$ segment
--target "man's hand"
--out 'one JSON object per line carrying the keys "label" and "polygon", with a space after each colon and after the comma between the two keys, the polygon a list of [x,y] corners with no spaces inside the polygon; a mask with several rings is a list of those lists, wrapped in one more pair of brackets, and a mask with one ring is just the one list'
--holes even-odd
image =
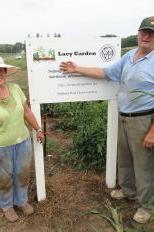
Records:
{"label": "man's hand", "polygon": [[106,77],[106,75],[103,69],[102,68],[92,67],[84,67],[77,65],[74,63],[70,61],[68,62],[62,62],[60,65],[60,70],[64,72],[65,73],[77,73],[83,75],[81,76],[93,77],[91,78],[101,79],[105,79]]}
{"label": "man's hand", "polygon": [[60,70],[61,70],[65,73],[75,73],[76,71],[76,67],[78,66],[74,63],[70,61],[68,62],[61,62],[60,66]]}
{"label": "man's hand", "polygon": [[148,148],[154,147],[154,132],[153,131],[149,131],[146,135],[142,143],[143,147]]}

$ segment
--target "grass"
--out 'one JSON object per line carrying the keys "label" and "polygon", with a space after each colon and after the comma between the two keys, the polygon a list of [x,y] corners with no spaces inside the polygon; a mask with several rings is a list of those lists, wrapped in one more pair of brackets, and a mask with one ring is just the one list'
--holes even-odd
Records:
{"label": "grass", "polygon": [[15,59],[15,57],[13,56],[5,56],[4,59],[5,62],[11,65],[13,65],[19,67],[23,70],[27,70],[27,68],[26,57],[24,57],[20,59]]}
{"label": "grass", "polygon": [[6,53],[4,54],[0,54],[4,59],[5,63],[16,66],[20,67],[20,70],[13,75],[9,77],[8,81],[16,83],[21,87],[26,96],[29,102],[29,94],[28,83],[27,66],[26,61],[26,57],[24,57],[21,59],[15,59],[15,57],[16,56],[12,55]]}
{"label": "grass", "polygon": [[127,48],[122,48],[121,51],[121,55],[125,55],[124,54],[132,49],[137,48],[135,47],[125,47]]}
{"label": "grass", "polygon": [[46,143],[47,143],[46,147],[47,155],[53,154],[52,153],[55,147],[55,144],[53,140],[51,140],[47,135],[47,138]]}

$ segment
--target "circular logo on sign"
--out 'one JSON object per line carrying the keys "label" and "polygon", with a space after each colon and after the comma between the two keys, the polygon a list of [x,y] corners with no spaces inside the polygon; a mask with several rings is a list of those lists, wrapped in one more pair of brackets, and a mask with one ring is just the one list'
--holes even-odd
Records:
{"label": "circular logo on sign", "polygon": [[108,62],[112,60],[114,58],[115,54],[115,50],[112,46],[112,45],[107,44],[105,45],[102,47],[101,47],[100,51],[100,55],[103,60],[103,61]]}

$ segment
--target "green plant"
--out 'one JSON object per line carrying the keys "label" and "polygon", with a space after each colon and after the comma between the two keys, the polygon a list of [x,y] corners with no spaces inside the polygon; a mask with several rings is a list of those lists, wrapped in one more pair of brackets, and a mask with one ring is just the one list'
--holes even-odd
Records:
{"label": "green plant", "polygon": [[87,168],[92,168],[96,170],[103,170],[101,169],[105,166],[106,154],[106,135],[107,113],[107,106],[106,102],[96,102],[98,103],[90,102],[92,103],[87,103],[81,108],[83,109],[77,112],[76,111],[75,121],[76,131],[75,129],[73,140],[73,144],[72,148],[65,156],[66,160],[72,160],[76,167],[80,169]]}
{"label": "green plant", "polygon": [[51,139],[51,137],[50,139],[47,135],[46,142],[46,148],[47,154],[51,154],[54,148],[55,144]]}
{"label": "green plant", "polygon": [[136,229],[138,228],[127,228],[126,227],[125,232],[153,232],[150,230],[146,228],[148,227],[144,226],[143,227]]}
{"label": "green plant", "polygon": [[97,214],[101,217],[108,221],[116,232],[124,232],[124,228],[122,220],[122,216],[120,212],[117,208],[114,208],[109,200],[106,200],[105,204],[105,208],[106,207],[109,214],[110,215],[106,215],[103,213],[99,212],[95,210],[91,211],[91,213],[96,214]]}
{"label": "green plant", "polygon": [[105,165],[106,155],[106,146],[107,108],[107,101],[99,101],[95,102],[77,102],[71,103],[49,104],[45,105],[45,111],[52,117],[59,117],[58,124],[53,128],[57,130],[70,131],[73,137],[73,143],[69,152],[64,154],[64,160],[68,160],[73,161],[74,165],[79,169],[88,168],[92,168],[96,170],[102,170]]}
{"label": "green plant", "polygon": [[91,227],[95,232],[99,232],[99,231],[94,225],[90,224],[89,224]]}
{"label": "green plant", "polygon": [[110,215],[108,216],[101,214],[101,218],[102,217],[108,221],[109,223],[110,221],[110,223],[115,230],[115,231],[120,232],[124,232],[124,228],[122,220],[122,216],[120,212],[117,208],[114,208],[109,200],[106,200],[106,205],[105,205],[108,210],[108,211]]}

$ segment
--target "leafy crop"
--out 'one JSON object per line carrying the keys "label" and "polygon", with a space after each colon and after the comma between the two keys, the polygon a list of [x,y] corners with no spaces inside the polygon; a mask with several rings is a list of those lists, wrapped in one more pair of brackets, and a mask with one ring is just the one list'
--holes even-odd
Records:
{"label": "leafy crop", "polygon": [[[52,108],[52,115],[58,114],[62,119],[58,127],[64,130],[69,130],[73,131],[73,144],[71,150],[64,155],[65,160],[70,160],[80,169],[85,168],[92,168],[96,170],[101,170],[105,166],[106,154],[106,135],[107,113],[107,102],[97,101],[99,102],[88,102],[57,104]],[[50,109],[47,110],[51,113]]]}

